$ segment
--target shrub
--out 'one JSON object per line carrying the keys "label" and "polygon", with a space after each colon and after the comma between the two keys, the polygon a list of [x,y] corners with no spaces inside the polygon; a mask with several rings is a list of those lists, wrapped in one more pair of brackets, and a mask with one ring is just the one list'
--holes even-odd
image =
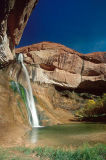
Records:
{"label": "shrub", "polygon": [[91,99],[87,100],[86,104],[84,105],[86,106],[77,111],[75,115],[79,117],[95,117],[102,116],[106,115],[106,95],[105,93],[102,97],[98,97],[94,99]]}

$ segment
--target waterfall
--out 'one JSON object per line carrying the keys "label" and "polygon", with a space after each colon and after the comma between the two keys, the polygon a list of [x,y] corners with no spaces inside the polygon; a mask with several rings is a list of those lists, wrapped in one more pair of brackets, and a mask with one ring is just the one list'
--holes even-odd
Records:
{"label": "waterfall", "polygon": [[29,122],[32,127],[39,127],[39,123],[37,114],[36,107],[34,101],[32,90],[29,76],[28,72],[25,65],[24,66],[23,60],[23,56],[21,52],[18,57],[18,62],[21,63],[23,70],[25,74],[26,80],[28,87],[29,88],[24,90],[26,90],[27,107],[28,112]]}

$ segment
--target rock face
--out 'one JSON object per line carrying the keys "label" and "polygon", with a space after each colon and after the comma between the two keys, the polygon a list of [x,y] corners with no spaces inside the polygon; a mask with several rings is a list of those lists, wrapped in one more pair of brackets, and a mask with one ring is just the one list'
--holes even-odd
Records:
{"label": "rock face", "polygon": [[101,94],[106,91],[106,53],[104,52],[98,52],[87,54],[82,54],[74,50],[68,48],[60,44],[48,42],[41,42],[43,43],[36,44],[29,46],[24,47],[17,49],[16,48],[16,53],[20,53],[20,52],[24,54],[24,60],[28,67],[31,79],[35,82],[45,83],[49,84],[53,84],[57,86],[59,86],[63,88],[68,88],[76,91],[83,92],[91,92],[95,94]]}
{"label": "rock face", "polygon": [[29,17],[32,11],[32,10],[36,4],[38,0],[0,0],[0,63],[6,62],[13,58],[13,54],[15,45],[19,45],[18,44],[20,40],[24,29],[27,23]]}
{"label": "rock face", "polygon": [[22,141],[22,138],[21,138],[28,129],[28,120],[26,108],[24,103],[19,95],[13,92],[13,91],[10,87],[10,79],[7,74],[3,71],[0,70],[0,131],[1,129],[0,136],[0,146],[9,146],[19,144],[19,146]]}
{"label": "rock face", "polygon": [[[78,110],[85,107],[88,99],[97,98],[96,96],[106,92],[106,65],[105,52],[97,53],[93,53],[85,55],[68,48],[62,45],[56,43],[46,42],[41,42],[43,43],[36,44],[29,46],[16,49],[16,59],[7,67],[3,68],[3,71],[1,71],[1,77],[4,77],[3,74],[8,76],[10,80],[16,81],[21,84],[24,88],[28,88],[27,87],[25,76],[22,68],[20,64],[16,60],[19,52],[23,53],[24,57],[24,61],[29,73],[34,96],[36,100],[36,106],[39,114],[39,118],[42,126],[60,124],[64,124],[72,122],[77,120],[76,114]],[[2,97],[6,95],[1,89],[2,98],[1,96],[0,105],[1,110],[0,112],[4,112],[4,109],[2,105],[3,103],[6,109],[10,100],[9,100],[5,97],[3,101]],[[15,109],[16,110],[21,101],[19,97],[15,97],[12,102]],[[8,92],[9,98],[10,99],[10,92],[14,98],[15,94],[10,91],[6,90],[5,92],[9,91]],[[24,125],[23,119],[19,115],[19,122]],[[1,78],[1,83],[3,83],[1,86],[5,87],[5,82]],[[23,111],[25,114],[24,107],[25,107],[22,103],[20,108],[23,106]],[[6,117],[8,117],[8,111],[9,110],[5,111]],[[9,87],[9,80],[6,78],[4,79],[7,80]],[[11,106],[11,113],[13,112]],[[15,113],[17,116],[17,111]],[[18,94],[15,96],[19,96]],[[16,104],[14,104],[14,100]],[[80,92],[82,93],[75,93]],[[27,122],[27,117],[26,120]]]}

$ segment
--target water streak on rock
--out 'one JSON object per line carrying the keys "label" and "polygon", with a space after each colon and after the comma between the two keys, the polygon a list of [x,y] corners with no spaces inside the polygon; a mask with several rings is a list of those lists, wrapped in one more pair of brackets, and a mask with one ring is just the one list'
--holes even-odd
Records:
{"label": "water streak on rock", "polygon": [[39,127],[39,123],[37,113],[35,106],[33,95],[30,81],[29,75],[25,65],[24,66],[23,59],[23,55],[20,53],[18,57],[18,62],[20,62],[22,66],[23,70],[25,74],[26,80],[28,85],[28,89],[24,89],[26,90],[26,95],[27,103],[26,101],[28,109],[28,114],[30,125],[33,127]]}

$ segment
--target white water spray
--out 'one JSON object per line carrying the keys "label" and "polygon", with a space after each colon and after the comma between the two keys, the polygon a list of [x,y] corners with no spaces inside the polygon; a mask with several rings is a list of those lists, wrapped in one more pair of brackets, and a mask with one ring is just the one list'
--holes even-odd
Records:
{"label": "white water spray", "polygon": [[39,127],[39,123],[37,113],[35,106],[33,95],[30,81],[29,75],[25,65],[24,66],[23,60],[23,56],[21,52],[18,57],[18,62],[22,63],[21,64],[26,77],[26,80],[28,85],[28,89],[26,89],[26,97],[27,101],[28,113],[29,121],[32,127]]}

